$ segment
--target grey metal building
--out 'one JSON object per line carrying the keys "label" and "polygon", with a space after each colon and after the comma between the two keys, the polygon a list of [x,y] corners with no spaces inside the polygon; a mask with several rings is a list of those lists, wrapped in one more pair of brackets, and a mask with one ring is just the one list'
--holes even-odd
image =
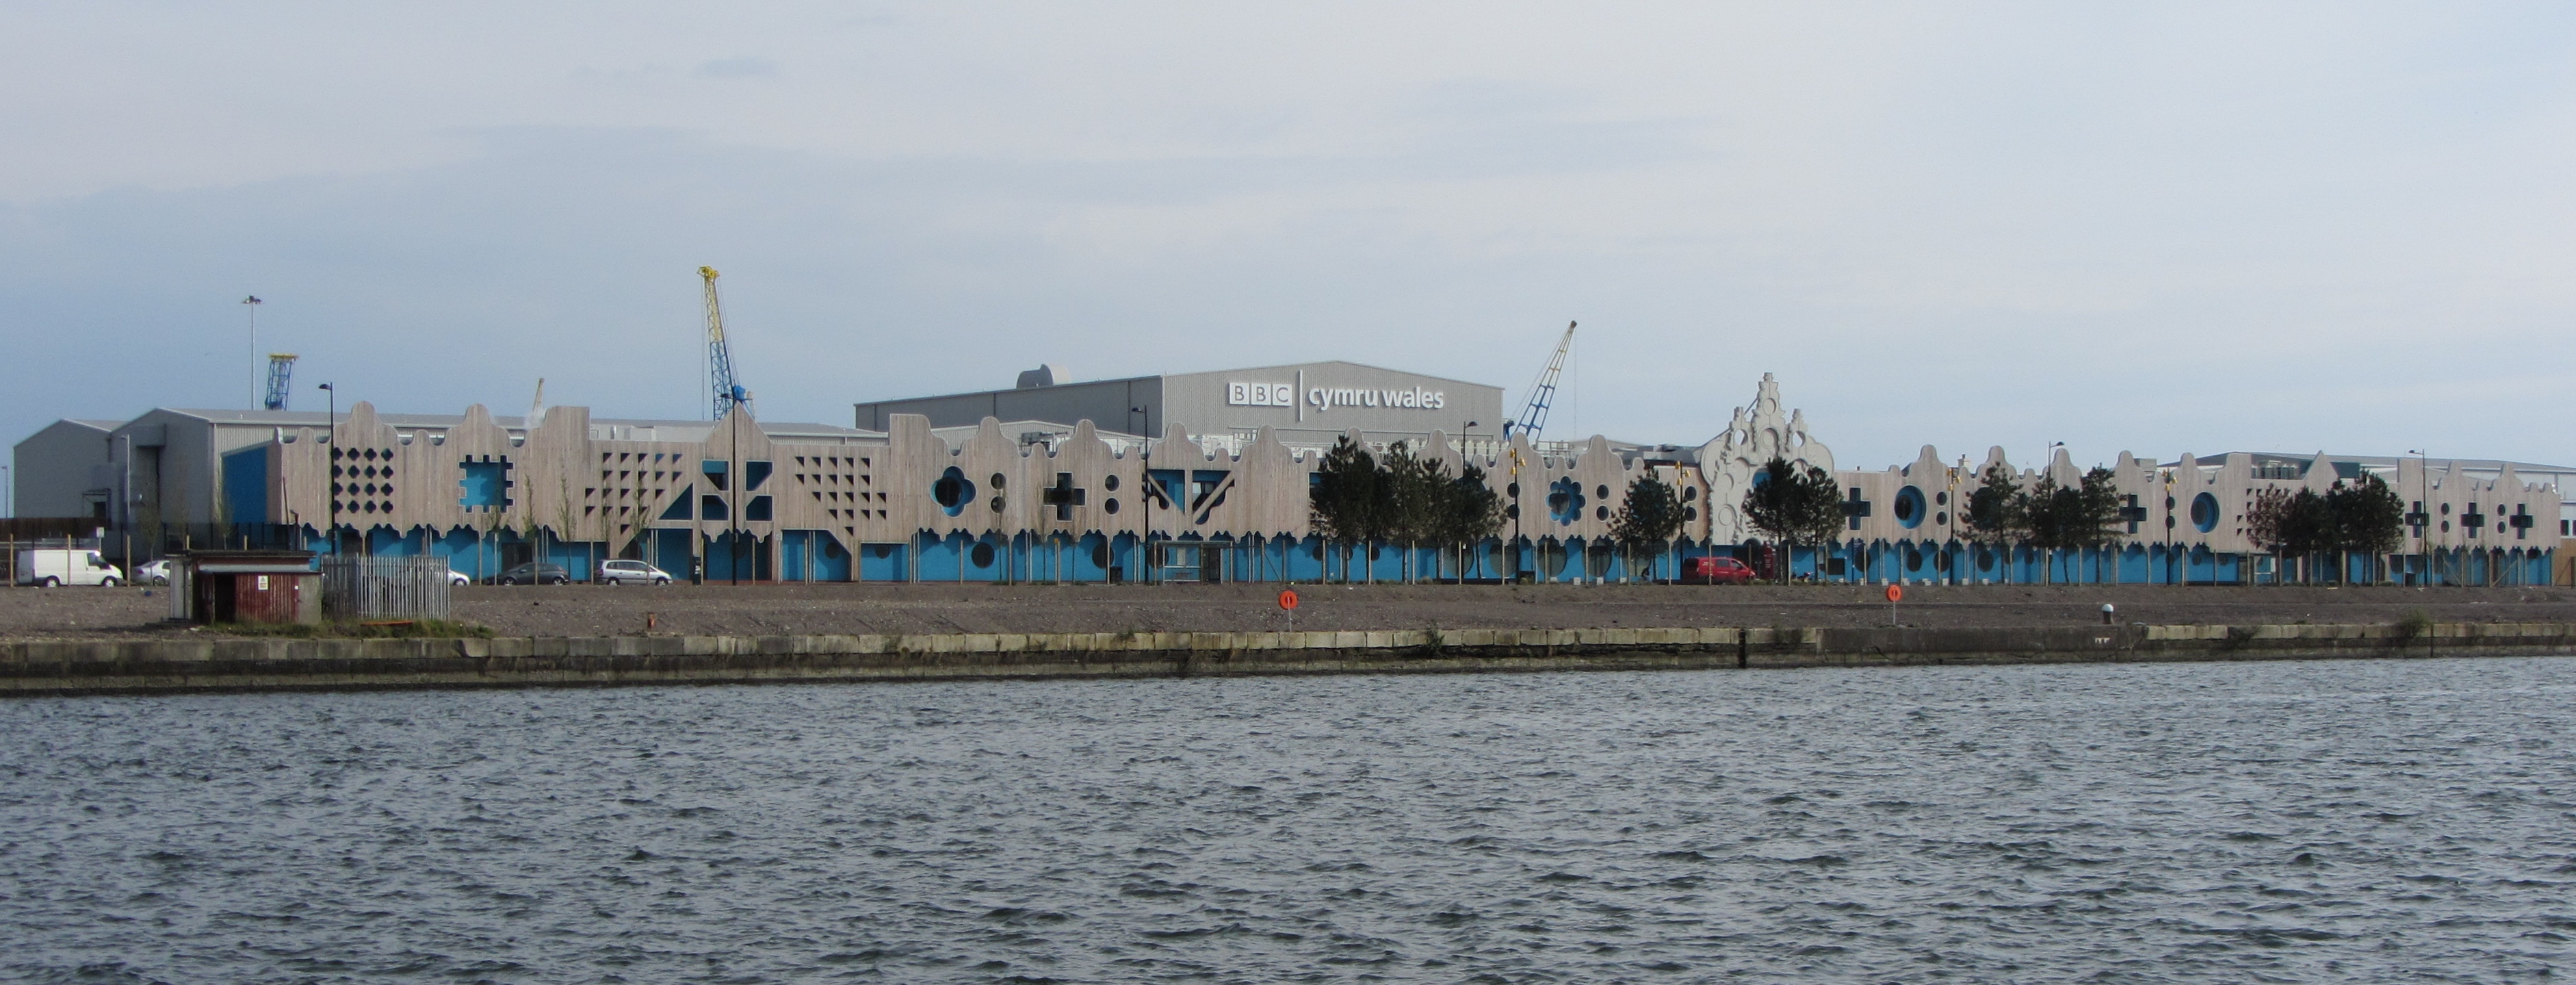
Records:
{"label": "grey metal building", "polygon": [[101,527],[108,524],[106,493],[95,474],[108,463],[107,438],[123,421],[64,419],[43,428],[13,446],[11,516],[92,519]]}
{"label": "grey metal building", "polygon": [[1171,423],[1183,424],[1206,448],[1238,450],[1266,426],[1290,448],[1325,448],[1348,430],[1357,429],[1373,444],[1425,438],[1436,429],[1472,453],[1499,448],[1504,412],[1500,387],[1340,361],[1073,382],[1055,365],[1024,372],[1011,389],[857,403],[853,426],[868,431],[887,431],[892,414],[917,414],[930,418],[932,428],[972,427],[988,417],[1004,421],[1093,422],[1101,429],[1133,435],[1158,435]]}

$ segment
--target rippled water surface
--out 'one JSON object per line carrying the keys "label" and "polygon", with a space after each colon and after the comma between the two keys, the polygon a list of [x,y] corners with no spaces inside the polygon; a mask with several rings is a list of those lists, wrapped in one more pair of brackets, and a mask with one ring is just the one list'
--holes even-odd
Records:
{"label": "rippled water surface", "polygon": [[1510,675],[46,699],[0,702],[0,979],[44,981],[1932,981],[2490,981],[2549,975],[2576,929],[2576,770],[2570,762],[2576,659]]}

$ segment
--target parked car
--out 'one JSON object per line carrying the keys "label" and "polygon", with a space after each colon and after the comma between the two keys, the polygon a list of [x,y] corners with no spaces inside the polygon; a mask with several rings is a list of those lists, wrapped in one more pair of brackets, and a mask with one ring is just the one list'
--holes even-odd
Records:
{"label": "parked car", "polygon": [[671,575],[645,562],[638,560],[617,559],[602,561],[598,568],[598,580],[611,585],[623,585],[631,582],[652,585],[667,585],[672,579]]}
{"label": "parked car", "polygon": [[525,563],[508,569],[496,578],[495,583],[503,585],[554,584],[564,584],[569,582],[569,570],[563,566],[551,564]]}
{"label": "parked car", "polygon": [[170,561],[165,558],[136,567],[133,571],[133,576],[137,584],[154,585],[169,585]]}
{"label": "parked car", "polygon": [[462,573],[456,571],[451,568],[448,572],[448,580],[451,586],[460,586],[472,584],[472,579]]}
{"label": "parked car", "polygon": [[1682,581],[1687,584],[1748,584],[1755,580],[1755,573],[1750,566],[1732,557],[1701,557],[1685,559]]}
{"label": "parked car", "polygon": [[113,587],[125,582],[122,571],[104,560],[99,551],[82,549],[40,549],[21,549],[15,559],[13,581],[20,585],[50,587],[90,585]]}

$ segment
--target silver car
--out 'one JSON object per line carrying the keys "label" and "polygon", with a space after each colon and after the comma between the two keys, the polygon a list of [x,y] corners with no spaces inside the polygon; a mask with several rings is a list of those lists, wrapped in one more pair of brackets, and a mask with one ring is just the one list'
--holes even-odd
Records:
{"label": "silver car", "polygon": [[597,579],[612,586],[634,583],[657,585],[667,584],[673,579],[669,574],[645,562],[638,560],[615,559],[600,562]]}

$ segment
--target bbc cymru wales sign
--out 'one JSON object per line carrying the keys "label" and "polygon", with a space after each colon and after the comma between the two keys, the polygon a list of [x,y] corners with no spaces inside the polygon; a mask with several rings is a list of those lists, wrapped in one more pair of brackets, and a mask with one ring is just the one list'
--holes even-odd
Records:
{"label": "bbc cymru wales sign", "polygon": [[[1445,392],[1428,390],[1418,387],[1399,389],[1367,389],[1323,387],[1310,387],[1305,395],[1305,405],[1318,413],[1337,407],[1437,410],[1445,406]],[[1227,404],[1234,406],[1296,407],[1295,385],[1286,383],[1228,382],[1227,387]]]}
{"label": "bbc cymru wales sign", "polygon": [[1295,396],[1293,383],[1259,383],[1229,382],[1227,386],[1227,404],[1235,406],[1265,406],[1288,407],[1294,406]]}

